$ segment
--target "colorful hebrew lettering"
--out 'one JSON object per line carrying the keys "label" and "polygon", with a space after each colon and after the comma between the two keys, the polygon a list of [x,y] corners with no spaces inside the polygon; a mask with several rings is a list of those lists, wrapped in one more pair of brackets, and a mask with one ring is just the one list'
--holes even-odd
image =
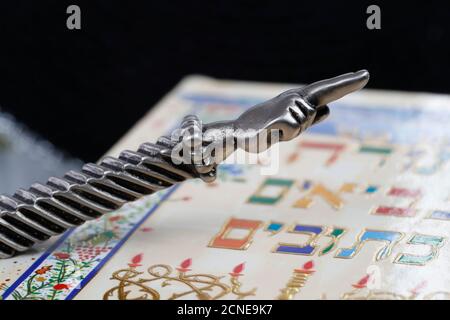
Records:
{"label": "colorful hebrew lettering", "polygon": [[302,190],[305,191],[309,190],[313,186],[313,182],[310,180],[304,180],[304,181],[301,187]]}
{"label": "colorful hebrew lettering", "polygon": [[378,206],[372,212],[372,214],[377,215],[387,216],[404,217],[412,217],[416,215],[416,210],[413,208],[403,208],[399,207],[383,206]]}
{"label": "colorful hebrew lettering", "polygon": [[420,198],[422,195],[422,193],[420,189],[411,189],[403,188],[394,187],[390,188],[387,194],[389,196],[399,197],[406,198]]}
{"label": "colorful hebrew lettering", "polygon": [[410,265],[425,265],[430,261],[437,257],[440,248],[443,246],[445,239],[444,237],[425,235],[416,233],[408,240],[407,244],[416,245],[425,245],[430,247],[430,253],[425,255],[414,255],[402,253],[398,255],[394,262],[394,263]]}
{"label": "colorful hebrew lettering", "polygon": [[359,153],[369,153],[376,154],[384,156],[385,157],[382,157],[378,164],[379,167],[382,167],[386,162],[386,160],[387,156],[391,154],[393,150],[391,147],[374,146],[368,145],[361,145],[359,149]]}
{"label": "colorful hebrew lettering", "polygon": [[326,236],[331,237],[331,240],[329,244],[323,249],[319,252],[319,256],[324,255],[333,251],[336,247],[340,238],[345,233],[345,229],[343,228],[329,228],[325,234],[323,235]]}
{"label": "colorful hebrew lettering", "polygon": [[327,159],[325,165],[328,166],[332,165],[338,158],[340,154],[345,148],[346,145],[341,143],[336,143],[308,141],[302,141],[299,143],[299,147],[303,148],[307,148],[323,150],[327,150],[332,152],[331,156]]}
{"label": "colorful hebrew lettering", "polygon": [[373,153],[383,155],[388,155],[392,153],[393,149],[390,147],[373,146],[367,145],[362,145],[361,147],[360,145],[359,152],[362,153]]}
{"label": "colorful hebrew lettering", "polygon": [[414,171],[416,174],[425,175],[431,175],[437,172],[450,158],[450,150],[446,150],[445,148],[439,151],[433,164],[428,166],[415,166]]}
{"label": "colorful hebrew lettering", "polygon": [[278,222],[270,221],[265,228],[264,231],[266,231],[270,233],[270,235],[274,235],[280,232],[284,227],[284,223],[280,222]]}
{"label": "colorful hebrew lettering", "polygon": [[[262,221],[256,220],[240,219],[232,218],[227,221],[218,234],[213,237],[208,246],[215,248],[233,249],[240,250],[246,250],[250,245],[255,234],[256,230],[262,226]],[[245,236],[241,238],[228,238],[229,234],[234,230],[243,230],[247,231]]]}
{"label": "colorful hebrew lettering", "polygon": [[325,200],[327,203],[337,210],[342,208],[344,203],[343,199],[340,196],[338,192],[336,193],[332,192],[323,185],[319,183],[314,185],[306,195],[298,200],[294,203],[293,207],[298,208],[303,208],[305,209],[311,207],[314,201],[314,196],[318,196]]}
{"label": "colorful hebrew lettering", "polygon": [[273,205],[280,201],[283,196],[288,192],[294,181],[289,179],[267,178],[252,196],[248,200],[249,203],[256,204]]}
{"label": "colorful hebrew lettering", "polygon": [[379,190],[378,186],[372,185],[368,185],[364,188],[356,183],[344,183],[339,190],[340,193],[352,193],[359,192],[367,194],[372,194]]}
{"label": "colorful hebrew lettering", "polygon": [[297,224],[288,232],[292,233],[305,234],[311,237],[302,245],[286,243],[279,243],[274,250],[274,252],[279,253],[283,253],[305,255],[312,255],[316,249],[315,243],[318,238],[324,229],[322,226],[299,225]]}
{"label": "colorful hebrew lettering", "polygon": [[376,192],[377,190],[378,192],[378,187],[373,185],[369,185],[365,190],[365,193],[368,194],[372,194]]}
{"label": "colorful hebrew lettering", "polygon": [[409,198],[414,200],[410,203],[408,207],[404,207],[386,206],[382,205],[375,208],[371,213],[375,215],[389,216],[400,217],[411,217],[415,216],[417,212],[414,208],[414,204],[422,197],[422,191],[419,189],[412,189],[395,187],[391,187],[386,194],[391,197],[404,198]]}
{"label": "colorful hebrew lettering", "polygon": [[358,185],[355,183],[344,183],[339,190],[339,192],[350,193],[354,193]]}
{"label": "colorful hebrew lettering", "polygon": [[434,210],[428,215],[427,219],[448,220],[450,220],[450,211],[438,210]]}
{"label": "colorful hebrew lettering", "polygon": [[375,256],[375,260],[378,261],[386,258],[390,256],[392,249],[403,237],[403,233],[399,232],[389,231],[385,231],[373,230],[367,229],[360,234],[357,239],[354,245],[350,248],[343,248],[339,249],[335,256],[337,258],[350,259],[354,257],[362,248],[367,241],[375,241],[384,242],[384,245],[377,252]]}

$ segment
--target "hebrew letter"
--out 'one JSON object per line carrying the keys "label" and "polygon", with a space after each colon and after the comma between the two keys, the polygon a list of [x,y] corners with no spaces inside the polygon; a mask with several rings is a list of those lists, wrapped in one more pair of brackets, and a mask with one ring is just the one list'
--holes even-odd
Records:
{"label": "hebrew letter", "polygon": [[269,205],[274,205],[288,192],[294,181],[293,180],[272,178],[267,178],[263,183],[257,190],[248,200],[249,203]]}
{"label": "hebrew letter", "polygon": [[422,196],[421,190],[417,189],[400,188],[396,187],[391,187],[388,192],[387,195],[391,197],[412,199],[408,206],[406,207],[386,206],[384,205],[376,207],[372,212],[372,214],[377,215],[391,216],[400,217],[412,217],[416,215],[416,210],[413,208],[416,203]]}
{"label": "hebrew letter", "polygon": [[318,142],[310,141],[302,141],[299,143],[299,147],[303,148],[307,148],[323,150],[331,151],[332,152],[331,156],[327,159],[325,165],[328,166],[332,165],[338,158],[340,154],[345,148],[345,144],[331,143]]}
{"label": "hebrew letter", "polygon": [[326,247],[319,252],[319,256],[329,253],[335,249],[337,245],[339,240],[343,235],[345,233],[345,229],[341,228],[329,228],[325,234],[323,235],[326,236],[331,237],[331,241],[330,242]]}
{"label": "hebrew letter", "polygon": [[344,202],[340,196],[339,193],[335,193],[331,191],[321,184],[320,183],[314,185],[307,195],[300,199],[295,202],[294,207],[299,208],[309,208],[313,203],[313,196],[319,196],[323,199],[336,210],[342,208]]}
{"label": "hebrew letter", "polygon": [[389,216],[402,217],[412,217],[416,215],[416,210],[412,208],[405,208],[386,206],[377,206],[373,212],[372,210],[372,214],[377,215]]}
{"label": "hebrew letter", "polygon": [[428,219],[446,220],[450,220],[450,211],[436,210],[435,210],[431,212],[427,218]]}
{"label": "hebrew letter", "polygon": [[270,221],[264,229],[264,231],[266,231],[270,233],[270,236],[277,234],[282,231],[284,227],[284,223],[280,222],[278,222]]}
{"label": "hebrew letter", "polygon": [[340,193],[354,193],[358,186],[356,183],[344,183],[339,190]]}
{"label": "hebrew letter", "polygon": [[306,243],[302,245],[293,244],[289,243],[279,243],[273,252],[279,253],[283,253],[305,255],[311,255],[315,252],[316,247],[315,243],[322,232],[324,228],[320,226],[296,225],[288,232],[292,233],[305,234],[310,236]]}
{"label": "hebrew letter", "polygon": [[[424,153],[426,153],[425,157],[422,157],[418,159],[414,159],[413,163],[413,167],[414,173],[422,175],[431,175],[437,172],[441,168],[445,165],[450,158],[450,150],[446,147],[441,147],[437,154],[434,150],[432,151],[419,153],[420,156],[423,156]],[[433,160],[432,164],[425,165],[423,164],[418,164],[419,160],[424,160],[423,158],[425,158],[425,162],[430,162],[426,160]]]}
{"label": "hebrew letter", "polygon": [[[262,221],[256,220],[249,220],[243,219],[231,218],[222,228],[220,232],[211,240],[208,247],[220,248],[242,250],[246,250],[250,245],[257,229],[262,226]],[[244,237],[235,238],[229,237],[233,231],[244,231],[245,233]]]}
{"label": "hebrew letter", "polygon": [[430,253],[425,255],[413,255],[402,253],[397,256],[394,262],[399,264],[414,265],[424,265],[437,257],[439,249],[443,246],[445,240],[443,237],[426,235],[416,233],[408,240],[407,244],[416,245],[425,245],[430,247]]}
{"label": "hebrew letter", "polygon": [[383,156],[378,165],[380,167],[381,167],[385,164],[387,156],[391,154],[393,150],[391,147],[374,146],[366,145],[361,145],[359,149],[359,153],[369,153],[381,155]]}
{"label": "hebrew letter", "polygon": [[364,231],[359,235],[355,244],[350,248],[345,248],[339,249],[335,256],[336,258],[351,259],[360,251],[366,241],[375,241],[384,242],[384,245],[377,252],[375,256],[375,260],[378,261],[387,258],[391,253],[393,248],[403,237],[403,233],[390,231],[386,231],[370,230],[369,229]]}
{"label": "hebrew letter", "polygon": [[388,147],[373,146],[365,145],[361,145],[359,151],[361,153],[371,153],[383,155],[388,155],[392,153],[392,148]]}
{"label": "hebrew letter", "polygon": [[421,190],[419,189],[409,189],[405,188],[391,187],[387,194],[389,196],[404,198],[412,198],[417,199],[421,197],[422,195]]}

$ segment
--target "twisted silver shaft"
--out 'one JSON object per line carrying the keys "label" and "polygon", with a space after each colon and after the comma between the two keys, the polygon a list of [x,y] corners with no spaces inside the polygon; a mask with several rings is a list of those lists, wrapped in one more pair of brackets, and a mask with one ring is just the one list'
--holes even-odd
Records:
{"label": "twisted silver shaft", "polygon": [[[169,187],[187,179],[196,178],[209,182],[215,179],[217,165],[238,148],[250,151],[262,152],[278,141],[267,139],[265,144],[258,140],[262,133],[274,130],[283,142],[295,138],[309,127],[323,120],[330,113],[327,104],[365,86],[369,78],[368,71],[362,70],[311,84],[305,87],[286,91],[277,96],[246,111],[234,120],[211,123],[203,126],[196,116],[186,116],[174,137],[160,137],[156,144],[145,143],[140,146],[137,152],[123,151],[118,158],[106,157],[98,164],[86,164],[80,172],[70,171],[62,178],[51,177],[46,184],[35,183],[27,190],[20,189],[11,197],[0,195],[0,258],[8,258],[19,252],[25,251],[37,243],[117,209],[126,203]],[[249,148],[248,142],[240,146],[239,141],[255,142],[256,149]]]}

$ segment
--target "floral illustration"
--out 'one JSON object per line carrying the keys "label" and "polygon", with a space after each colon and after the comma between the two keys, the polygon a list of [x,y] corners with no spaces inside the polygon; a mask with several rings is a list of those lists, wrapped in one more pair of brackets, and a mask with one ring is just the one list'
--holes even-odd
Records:
{"label": "floral illustration", "polygon": [[[78,228],[53,251],[36,269],[31,271],[27,278],[13,290],[7,299],[24,300],[57,300],[67,298],[73,290],[79,288],[86,276],[95,271],[98,264],[102,262],[116,246],[121,245],[121,241],[127,233],[131,231],[148,214],[150,209],[160,202],[165,193],[146,198],[129,205],[118,211],[89,222]],[[139,266],[137,257],[134,262],[135,267]]]}

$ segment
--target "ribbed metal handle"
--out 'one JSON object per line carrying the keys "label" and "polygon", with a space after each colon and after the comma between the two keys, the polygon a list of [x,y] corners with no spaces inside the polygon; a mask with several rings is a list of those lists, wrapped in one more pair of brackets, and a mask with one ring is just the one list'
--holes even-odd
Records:
{"label": "ribbed metal handle", "polygon": [[44,241],[65,231],[70,228],[77,227],[85,222],[99,217],[109,212],[116,210],[126,203],[169,187],[186,179],[200,177],[194,167],[187,165],[175,165],[164,155],[173,145],[169,138],[161,137],[156,144],[145,143],[140,146],[137,152],[129,151],[123,151],[118,158],[106,157],[98,165],[91,163],[84,165],[81,172],[68,171],[63,178],[49,178],[46,184],[35,183],[27,190],[19,189],[12,197],[0,196],[0,258],[8,258],[19,252],[25,251],[38,242]]}

